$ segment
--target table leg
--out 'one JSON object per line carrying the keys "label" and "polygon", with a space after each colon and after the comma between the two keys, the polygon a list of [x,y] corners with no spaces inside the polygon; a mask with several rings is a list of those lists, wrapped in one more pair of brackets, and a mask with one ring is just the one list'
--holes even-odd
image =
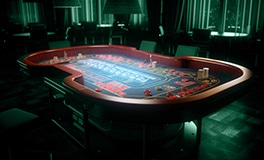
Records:
{"label": "table leg", "polygon": [[201,142],[201,138],[202,124],[202,119],[198,119],[197,121],[196,119],[197,125],[197,131],[196,136],[197,134],[196,145],[196,149],[199,150],[200,142]]}
{"label": "table leg", "polygon": [[146,160],[147,146],[148,139],[149,133],[149,129],[147,124],[143,124],[143,135],[142,150],[142,160]]}
{"label": "table leg", "polygon": [[88,105],[84,105],[83,108],[83,121],[84,129],[85,145],[85,150],[89,152],[90,152],[90,132],[91,126],[90,126],[91,124],[89,122],[89,116],[88,111],[90,107],[91,109],[92,105],[93,104],[89,104],[89,107]]}

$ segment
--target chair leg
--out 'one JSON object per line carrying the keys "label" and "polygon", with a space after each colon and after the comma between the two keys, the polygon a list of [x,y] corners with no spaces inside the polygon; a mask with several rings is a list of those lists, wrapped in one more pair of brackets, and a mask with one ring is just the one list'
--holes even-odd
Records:
{"label": "chair leg", "polygon": [[8,156],[9,160],[12,160],[12,156],[10,144],[9,146],[9,143],[7,148],[8,150]]}
{"label": "chair leg", "polygon": [[95,44],[95,38],[96,37],[92,36],[92,44]]}
{"label": "chair leg", "polygon": [[51,152],[50,153],[50,157],[49,155],[50,160],[53,160],[53,156]]}
{"label": "chair leg", "polygon": [[29,153],[43,153],[41,154],[45,153],[46,155],[46,152],[49,156],[49,160],[52,160],[53,158],[53,156],[52,151],[47,150],[49,151],[43,150],[28,150]]}
{"label": "chair leg", "polygon": [[84,43],[85,45],[88,44],[88,40],[86,36],[84,38]]}

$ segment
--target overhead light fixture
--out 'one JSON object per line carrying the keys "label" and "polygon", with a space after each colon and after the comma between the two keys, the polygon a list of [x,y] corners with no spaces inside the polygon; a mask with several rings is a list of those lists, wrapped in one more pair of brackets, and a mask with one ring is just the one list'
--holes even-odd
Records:
{"label": "overhead light fixture", "polygon": [[140,6],[138,2],[138,0],[107,0],[107,2],[105,4],[103,11],[104,14],[140,14],[142,13],[141,10]]}
{"label": "overhead light fixture", "polygon": [[78,0],[55,0],[54,4],[54,8],[80,8],[82,7],[80,1]]}

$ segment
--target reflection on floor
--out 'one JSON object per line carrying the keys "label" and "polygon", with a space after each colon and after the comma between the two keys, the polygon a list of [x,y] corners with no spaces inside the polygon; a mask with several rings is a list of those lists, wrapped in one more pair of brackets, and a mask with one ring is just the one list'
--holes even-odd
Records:
{"label": "reflection on floor", "polygon": [[[260,78],[257,77],[251,91],[243,97],[237,100],[216,112],[203,118],[202,134],[199,155],[197,159],[202,160],[223,160],[242,160],[253,159],[257,157],[260,159],[264,158],[263,150],[264,140],[264,88]],[[0,111],[10,108],[15,107],[21,108],[41,115],[44,111],[48,101],[47,88],[38,81],[28,77],[21,73],[16,67],[12,67],[8,64],[2,63],[3,64],[0,70],[0,90]],[[79,148],[60,132],[53,128],[46,126],[38,128],[35,132],[30,133],[28,137],[29,141],[38,141],[48,143],[53,147],[53,159],[64,160],[72,160],[95,159],[93,158],[88,158]],[[42,133],[36,137],[33,133]],[[44,157],[39,157],[36,159],[40,159]]]}

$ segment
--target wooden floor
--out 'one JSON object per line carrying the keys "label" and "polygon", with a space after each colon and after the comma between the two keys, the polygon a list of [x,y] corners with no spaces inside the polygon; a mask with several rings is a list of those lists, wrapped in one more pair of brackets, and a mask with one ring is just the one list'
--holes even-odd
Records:
{"label": "wooden floor", "polygon": [[[264,90],[263,79],[260,75],[256,75],[256,79],[251,91],[239,99],[235,101],[216,112],[203,118],[202,124],[202,134],[199,155],[197,159],[202,160],[237,160],[260,159],[264,159],[263,147],[264,145]],[[16,66],[15,62],[2,61],[0,71],[0,111],[15,107],[21,108],[37,114],[41,114],[43,113],[48,102],[47,88],[38,81],[28,77],[21,73]],[[52,129],[48,130],[40,127],[39,129],[41,134],[35,139],[31,137],[31,141],[44,141],[53,145],[53,151],[54,159],[63,160],[76,160],[91,159],[81,152],[79,148],[65,137],[63,134]]]}

